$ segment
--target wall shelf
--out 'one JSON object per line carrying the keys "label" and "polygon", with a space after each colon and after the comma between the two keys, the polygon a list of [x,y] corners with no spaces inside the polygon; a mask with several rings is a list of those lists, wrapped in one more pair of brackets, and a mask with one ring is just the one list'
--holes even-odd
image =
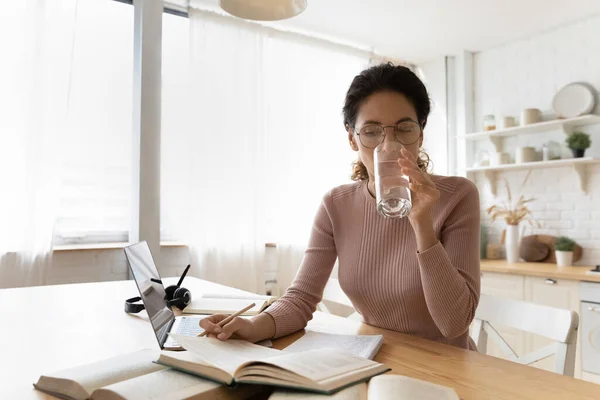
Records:
{"label": "wall shelf", "polygon": [[502,151],[502,138],[524,134],[538,133],[555,130],[562,130],[565,134],[569,135],[578,127],[600,124],[600,115],[585,115],[567,119],[561,119],[520,126],[488,131],[474,133],[458,136],[459,139],[466,140],[478,140],[489,139],[493,144],[498,152]]}
{"label": "wall shelf", "polygon": [[587,193],[587,177],[585,173],[585,166],[589,164],[600,164],[600,159],[592,157],[585,157],[583,158],[576,158],[533,162],[514,164],[506,164],[495,166],[490,166],[470,168],[465,169],[467,174],[472,173],[483,172],[485,177],[489,184],[493,195],[496,195],[496,172],[501,171],[508,171],[525,170],[545,168],[562,167],[571,167],[575,172],[578,179],[580,188],[582,192]]}

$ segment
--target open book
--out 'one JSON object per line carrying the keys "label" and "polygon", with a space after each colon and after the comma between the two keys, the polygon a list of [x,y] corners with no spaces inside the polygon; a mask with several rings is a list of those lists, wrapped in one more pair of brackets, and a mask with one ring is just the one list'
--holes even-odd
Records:
{"label": "open book", "polygon": [[379,350],[383,342],[383,335],[348,335],[332,334],[307,330],[305,334],[286,348],[285,351],[292,352],[297,352],[325,348],[336,348],[355,355],[369,359],[373,359]]}
{"label": "open book", "polygon": [[322,399],[341,400],[387,400],[391,399],[404,400],[459,400],[458,396],[452,388],[435,384],[420,380],[399,375],[387,375],[375,377],[369,381],[368,386],[366,383],[350,387],[339,392],[331,396],[326,396],[318,394],[310,394],[287,391],[276,391],[269,398],[269,400],[318,400]]}
{"label": "open book", "polygon": [[329,394],[356,383],[364,381],[389,370],[385,365],[335,349],[320,349],[294,353],[262,347],[245,341],[235,340],[221,341],[217,339],[205,337],[190,337],[172,334],[173,338],[188,351],[184,352],[163,351],[158,359],[158,363],[211,379],[226,385],[234,385],[238,383],[263,384],[284,387]]}
{"label": "open book", "polygon": [[158,356],[158,351],[148,350],[142,350],[131,353],[41,376],[34,385],[36,389],[60,398],[70,400],[109,400],[140,399],[169,400],[192,399],[198,400],[207,399],[240,399],[256,393],[263,389],[257,386],[251,385],[241,386],[233,389],[222,386],[210,381],[153,363]]}
{"label": "open book", "polygon": [[190,304],[183,309],[182,313],[195,314],[232,314],[244,308],[253,302],[257,305],[243,314],[241,316],[251,316],[260,314],[266,308],[276,300],[276,297],[251,294],[246,295],[218,294],[205,293],[201,298],[193,300]]}

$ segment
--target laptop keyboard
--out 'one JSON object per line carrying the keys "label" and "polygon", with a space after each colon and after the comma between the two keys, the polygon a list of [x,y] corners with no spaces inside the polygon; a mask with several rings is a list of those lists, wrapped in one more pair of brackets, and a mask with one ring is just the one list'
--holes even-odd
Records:
{"label": "laptop keyboard", "polygon": [[199,334],[204,331],[199,325],[199,319],[197,318],[182,317],[176,331],[177,334],[188,336],[194,336]]}

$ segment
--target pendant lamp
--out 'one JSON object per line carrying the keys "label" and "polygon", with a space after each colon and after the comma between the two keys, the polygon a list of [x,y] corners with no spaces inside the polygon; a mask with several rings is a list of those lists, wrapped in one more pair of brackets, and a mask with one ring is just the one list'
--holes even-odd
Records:
{"label": "pendant lamp", "polygon": [[307,5],[307,0],[220,0],[219,3],[222,9],[234,16],[244,19],[262,21],[271,21],[287,19],[295,16],[304,11]]}

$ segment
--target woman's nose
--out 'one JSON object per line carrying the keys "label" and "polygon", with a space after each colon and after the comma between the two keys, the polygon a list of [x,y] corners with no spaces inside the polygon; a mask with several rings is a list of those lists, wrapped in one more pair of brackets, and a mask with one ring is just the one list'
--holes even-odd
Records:
{"label": "woman's nose", "polygon": [[395,127],[391,126],[387,126],[383,128],[384,130],[385,135],[384,137],[384,141],[388,143],[395,141],[398,142],[395,132]]}

